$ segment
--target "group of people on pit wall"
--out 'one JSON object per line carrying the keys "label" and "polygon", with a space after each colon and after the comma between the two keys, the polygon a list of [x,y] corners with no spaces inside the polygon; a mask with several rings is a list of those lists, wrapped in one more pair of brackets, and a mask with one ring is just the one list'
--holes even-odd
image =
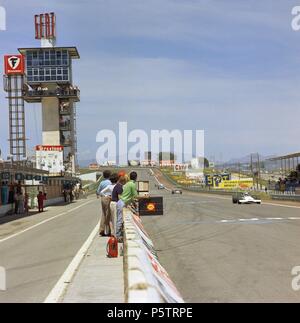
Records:
{"label": "group of people on pit wall", "polygon": [[118,173],[110,173],[112,172],[107,170],[103,172],[103,178],[97,190],[97,197],[101,199],[102,212],[99,236],[115,236],[121,244],[123,241],[123,208],[132,203],[136,199],[138,195],[136,187],[137,173],[132,171],[129,176],[124,172],[122,171]]}

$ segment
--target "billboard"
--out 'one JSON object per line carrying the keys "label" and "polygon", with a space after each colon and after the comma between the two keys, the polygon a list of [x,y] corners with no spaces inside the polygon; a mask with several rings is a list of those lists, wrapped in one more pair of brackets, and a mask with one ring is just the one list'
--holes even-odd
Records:
{"label": "billboard", "polygon": [[174,164],[174,172],[180,172],[187,171],[189,167],[189,165],[187,164]]}
{"label": "billboard", "polygon": [[59,176],[64,171],[63,154],[63,146],[36,146],[36,160],[37,168],[43,170],[49,171],[49,174],[53,176]]}
{"label": "billboard", "polygon": [[5,75],[10,75],[14,74],[14,75],[18,74],[19,75],[23,75],[25,72],[25,68],[24,59],[23,55],[5,55],[4,58]]}
{"label": "billboard", "polygon": [[231,174],[227,173],[222,173],[224,174],[213,174],[205,175],[205,182],[207,186],[212,186],[218,188],[223,188],[222,186],[224,181],[230,182],[231,180]]}
{"label": "billboard", "polygon": [[137,183],[136,181],[137,190],[139,195],[145,195],[143,196],[147,195],[148,197],[149,193],[149,181],[138,181]]}
{"label": "billboard", "polygon": [[222,182],[218,187],[218,188],[231,189],[239,188],[240,189],[250,189],[253,185],[253,180],[249,179],[242,179],[240,180],[226,180],[222,181]]}

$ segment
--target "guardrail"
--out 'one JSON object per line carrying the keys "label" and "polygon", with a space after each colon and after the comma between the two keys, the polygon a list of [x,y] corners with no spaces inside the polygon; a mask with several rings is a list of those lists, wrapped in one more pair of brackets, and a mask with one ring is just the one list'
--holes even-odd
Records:
{"label": "guardrail", "polygon": [[53,97],[70,98],[68,97],[75,98],[76,100],[80,100],[80,90],[78,89],[69,89],[67,90],[60,89],[56,90],[27,90],[23,93],[25,100],[35,99],[36,98],[40,99],[44,97]]}
{"label": "guardrail", "polygon": [[124,217],[124,266],[125,288],[125,303],[184,303],[183,299],[172,281],[166,271],[159,262],[153,243],[145,230],[139,217],[133,214],[129,209],[125,208],[123,213]]}
{"label": "guardrail", "polygon": [[273,200],[278,200],[295,201],[300,202],[300,195],[292,194],[272,194],[270,195]]}

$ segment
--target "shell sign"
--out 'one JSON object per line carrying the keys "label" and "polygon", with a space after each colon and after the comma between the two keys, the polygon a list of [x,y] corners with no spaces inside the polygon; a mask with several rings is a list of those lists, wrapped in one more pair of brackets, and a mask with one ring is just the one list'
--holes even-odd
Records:
{"label": "shell sign", "polygon": [[6,75],[10,75],[14,74],[23,75],[24,73],[24,59],[23,55],[5,55],[4,57],[5,73]]}

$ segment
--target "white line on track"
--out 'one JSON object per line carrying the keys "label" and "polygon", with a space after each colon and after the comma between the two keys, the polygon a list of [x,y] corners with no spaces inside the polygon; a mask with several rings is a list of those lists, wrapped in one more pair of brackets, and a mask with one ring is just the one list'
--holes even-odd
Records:
{"label": "white line on track", "polygon": [[224,220],[216,221],[216,223],[234,223],[249,222],[266,221],[272,221],[276,220],[280,221],[289,220],[300,220],[300,216],[299,218],[295,217],[283,218],[273,218],[269,217],[271,218],[248,218],[250,219],[245,218],[241,218],[234,220]]}
{"label": "white line on track", "polygon": [[43,303],[57,303],[62,300],[67,287],[71,282],[77,270],[86,254],[98,232],[100,223],[100,221],[93,230],[88,238],[73,259],[69,265],[66,270],[56,284]]}
{"label": "white line on track", "polygon": [[295,208],[300,209],[300,206],[296,206],[288,205],[278,204],[266,202],[267,203],[263,202],[263,205],[268,205],[280,207]]}
{"label": "white line on track", "polygon": [[[266,202],[264,202],[263,200],[262,205],[267,205],[279,207],[293,208],[300,209],[300,206],[288,205],[274,203]],[[230,197],[225,197],[217,196],[212,194],[202,193],[198,193],[200,195],[201,194],[201,196],[209,197],[210,198],[226,200],[230,200]],[[193,193],[197,193],[197,192],[191,192]]]}
{"label": "white line on track", "polygon": [[[291,208],[300,209],[300,206],[289,205],[279,204],[267,202],[265,202],[263,200],[262,205],[267,205],[279,207]],[[217,196],[212,194],[202,193],[198,193],[200,195],[198,196],[203,196],[214,199],[230,200],[230,197],[225,197]],[[189,191],[192,193],[196,193],[198,192],[195,192]]]}
{"label": "white line on track", "polygon": [[[274,203],[266,202],[264,202],[263,200],[262,205],[267,205],[279,207],[293,208],[300,209],[300,206],[287,205]],[[215,199],[230,200],[230,197],[224,197],[218,196],[211,194],[203,193],[198,193],[200,195],[203,196]],[[197,193],[196,191],[191,193]]]}
{"label": "white line on track", "polygon": [[[156,176],[155,174],[154,177],[155,179],[159,185],[161,184],[157,177]],[[165,186],[165,190],[166,190],[170,192],[172,191],[172,190],[166,187]]]}
{"label": "white line on track", "polygon": [[2,243],[8,240],[18,236],[33,229],[51,221],[52,221],[62,216],[72,212],[94,201],[95,200],[92,200],[87,202],[77,207],[71,209],[67,211],[50,218],[36,224],[28,228],[16,233],[5,238],[0,240],[0,243]]}

